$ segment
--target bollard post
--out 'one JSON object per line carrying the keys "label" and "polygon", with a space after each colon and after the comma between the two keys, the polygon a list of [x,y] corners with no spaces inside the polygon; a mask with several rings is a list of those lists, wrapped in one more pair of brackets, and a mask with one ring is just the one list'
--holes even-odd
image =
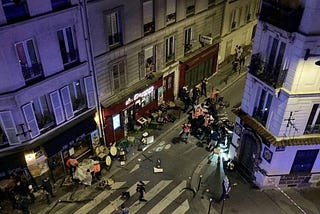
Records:
{"label": "bollard post", "polygon": [[199,180],[197,191],[199,191],[201,183],[202,177],[202,175],[200,175]]}

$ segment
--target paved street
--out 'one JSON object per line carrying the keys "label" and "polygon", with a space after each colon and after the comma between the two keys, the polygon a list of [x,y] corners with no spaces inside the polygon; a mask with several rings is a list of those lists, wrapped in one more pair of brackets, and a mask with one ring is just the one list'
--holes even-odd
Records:
{"label": "paved street", "polygon": [[[218,165],[215,160],[208,164],[207,160],[209,153],[202,147],[197,146],[198,139],[191,136],[188,144],[183,143],[173,144],[172,140],[180,132],[182,123],[186,120],[186,114],[182,114],[180,119],[172,123],[165,124],[162,130],[156,130],[151,133],[155,136],[155,141],[145,152],[139,152],[135,149],[131,149],[126,165],[120,166],[119,162],[115,160],[110,171],[103,171],[103,178],[112,178],[115,182],[110,189],[103,190],[97,189],[97,182],[90,187],[85,187],[81,184],[68,187],[60,187],[57,183],[54,190],[56,195],[51,204],[47,205],[43,199],[31,207],[32,213],[91,213],[118,213],[114,210],[123,203],[128,207],[131,213],[145,214],[168,213],[188,213],[193,214],[208,213],[209,207],[209,198],[218,198],[221,192],[221,180],[224,175],[222,164]],[[313,214],[320,213],[320,190],[316,188],[278,190],[260,190],[252,187],[235,171],[233,172],[226,172],[232,183],[238,184],[232,188],[229,199],[225,201],[223,213],[270,213],[274,214],[281,213],[309,213]],[[241,96],[235,96],[242,93],[246,73],[238,74],[231,74],[231,68],[226,66],[210,80],[210,86],[221,89],[221,94],[232,106],[241,100]],[[146,184],[145,202],[139,202],[136,190],[136,183],[141,180]],[[158,158],[160,157],[164,173],[154,173],[153,168]],[[210,213],[220,213],[223,203],[211,203]],[[119,198],[124,190],[130,192],[131,197],[126,201]],[[229,79],[227,84],[222,80],[229,74]],[[230,113],[229,118],[233,120],[234,116]],[[201,182],[199,179],[202,174]]]}

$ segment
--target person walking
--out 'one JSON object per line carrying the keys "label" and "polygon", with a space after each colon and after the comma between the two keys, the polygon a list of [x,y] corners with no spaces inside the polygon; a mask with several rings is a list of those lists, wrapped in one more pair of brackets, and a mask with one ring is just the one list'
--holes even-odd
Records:
{"label": "person walking", "polygon": [[204,96],[206,97],[207,95],[206,88],[208,83],[208,79],[205,77],[204,77],[201,83],[201,96],[205,95]]}
{"label": "person walking", "polygon": [[129,209],[128,208],[123,205],[125,204],[121,204],[119,212],[119,214],[129,214]]}
{"label": "person walking", "polygon": [[139,181],[139,184],[138,182],[136,190],[139,194],[139,201],[144,202],[148,201],[145,199],[144,198],[145,188],[145,184],[141,181]]}
{"label": "person walking", "polygon": [[237,58],[233,60],[235,61],[232,62],[232,68],[234,73],[238,71],[239,59]]}

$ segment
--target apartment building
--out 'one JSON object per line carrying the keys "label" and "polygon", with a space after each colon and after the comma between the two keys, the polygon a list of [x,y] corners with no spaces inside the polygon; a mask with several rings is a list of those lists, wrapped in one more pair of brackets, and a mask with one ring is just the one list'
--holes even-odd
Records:
{"label": "apartment building", "polygon": [[122,139],[130,130],[134,129],[136,124],[145,122],[141,118],[148,118],[153,111],[157,109],[158,105],[164,101],[168,102],[176,100],[180,88],[187,84],[191,88],[200,83],[203,77],[210,77],[216,72],[222,21],[225,1],[199,0],[162,0],[100,1],[87,1],[88,18],[93,47],[93,53],[95,57],[95,67],[97,76],[99,100],[101,101],[106,141],[108,146]]}
{"label": "apartment building", "polygon": [[229,61],[235,53],[236,46],[240,46],[245,49],[251,47],[255,32],[257,21],[256,17],[258,13],[260,4],[260,0],[231,0],[226,2],[224,10],[224,15],[223,20],[224,24],[222,26],[220,47],[218,60],[219,64],[224,61]]}
{"label": "apartment building", "polygon": [[92,148],[93,141],[99,139],[96,123],[94,119],[96,111],[96,96],[93,76],[88,57],[88,47],[86,41],[86,34],[81,19],[81,9],[76,1],[62,0],[1,0],[0,5],[0,71],[1,75],[0,84],[0,177],[6,177],[14,170],[19,169],[28,177],[32,176],[37,181],[46,176],[51,176],[55,179],[64,175],[65,169],[64,164],[66,159],[70,154],[79,159]]}
{"label": "apartment building", "polygon": [[306,186],[319,184],[320,178],[320,137],[319,132],[320,118],[319,109],[320,97],[320,69],[319,65],[320,53],[319,47],[320,39],[320,26],[315,22],[320,16],[320,2],[316,0],[294,1],[282,1],[262,0],[248,73],[241,105],[233,111],[237,115],[231,148],[230,157],[236,160],[238,167],[246,177],[258,186],[264,188],[279,186],[281,187]]}

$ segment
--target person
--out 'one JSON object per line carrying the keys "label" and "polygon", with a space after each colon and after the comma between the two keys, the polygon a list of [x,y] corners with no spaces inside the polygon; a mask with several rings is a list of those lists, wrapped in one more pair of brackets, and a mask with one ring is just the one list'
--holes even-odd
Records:
{"label": "person", "polygon": [[195,86],[192,91],[192,103],[193,105],[197,105],[199,101],[200,92],[199,88]]}
{"label": "person", "polygon": [[221,201],[226,199],[229,198],[229,193],[231,189],[229,180],[227,176],[225,176],[222,183],[222,193],[218,201],[218,203],[221,202]]}
{"label": "person", "polygon": [[139,184],[138,182],[136,190],[139,194],[139,201],[145,202],[148,200],[144,199],[145,188],[145,184],[141,181],[139,181]]}
{"label": "person", "polygon": [[54,196],[51,183],[49,178],[46,178],[42,180],[42,186],[46,193],[46,195],[47,203],[49,204],[51,203],[50,199],[50,195],[51,197],[55,197]]}
{"label": "person", "polygon": [[119,212],[119,214],[129,214],[129,209],[124,206],[124,204],[121,204]]}
{"label": "person", "polygon": [[190,133],[191,129],[191,125],[190,122],[186,122],[188,123],[184,123],[182,127],[182,134],[181,132],[180,136],[183,135],[185,142],[186,143],[187,143],[188,137]]}
{"label": "person", "polygon": [[234,59],[234,61],[232,62],[232,66],[233,72],[237,72],[239,63],[239,59],[238,58]]}
{"label": "person", "polygon": [[71,156],[67,159],[66,164],[66,165],[69,169],[70,174],[73,179],[74,172],[75,174],[76,167],[77,167],[79,163],[77,159],[76,159]]}
{"label": "person", "polygon": [[[242,68],[244,66],[245,60],[245,56],[246,55],[242,54],[239,59],[240,68]],[[239,74],[241,70],[242,69],[239,69]]]}
{"label": "person", "polygon": [[208,83],[208,79],[205,77],[204,77],[201,83],[201,96],[205,95],[204,96],[206,97],[207,96],[206,89]]}

